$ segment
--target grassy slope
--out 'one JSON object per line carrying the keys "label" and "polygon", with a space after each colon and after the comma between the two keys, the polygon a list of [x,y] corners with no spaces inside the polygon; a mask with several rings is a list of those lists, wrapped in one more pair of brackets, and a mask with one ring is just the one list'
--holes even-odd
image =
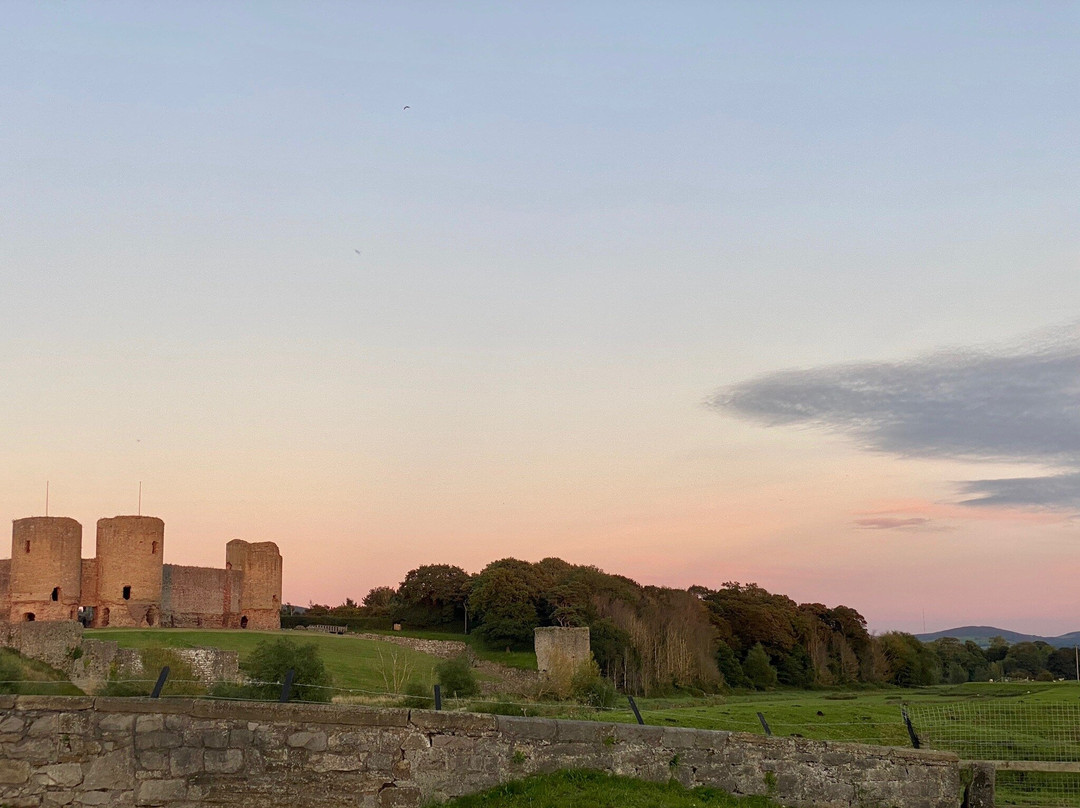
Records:
{"label": "grassy slope", "polygon": [[444,640],[466,642],[473,653],[477,658],[493,662],[510,667],[532,670],[537,670],[536,655],[531,651],[511,651],[490,649],[482,644],[474,635],[455,632],[412,630],[397,632],[385,630],[373,630],[365,633],[415,637],[423,639]]}
{"label": "grassy slope", "polygon": [[571,770],[533,777],[499,786],[489,791],[444,803],[447,808],[588,808],[768,808],[777,804],[762,797],[735,798],[716,789],[700,788],[689,790],[676,783],[658,784],[582,770]]}
{"label": "grassy slope", "polygon": [[433,681],[433,668],[439,661],[436,657],[386,643],[352,637],[321,634],[314,632],[258,632],[242,630],[128,629],[98,629],[85,632],[88,639],[117,641],[121,647],[136,648],[163,647],[215,647],[238,651],[243,661],[261,641],[285,638],[301,644],[315,643],[337,689],[384,692],[392,688],[396,672],[400,680],[402,671],[407,671],[406,679],[426,683]]}
{"label": "grassy slope", "polygon": [[82,691],[68,681],[64,674],[39,661],[24,658],[13,650],[0,648],[0,679],[6,680],[0,683],[0,693],[11,693],[29,695],[82,695]]}

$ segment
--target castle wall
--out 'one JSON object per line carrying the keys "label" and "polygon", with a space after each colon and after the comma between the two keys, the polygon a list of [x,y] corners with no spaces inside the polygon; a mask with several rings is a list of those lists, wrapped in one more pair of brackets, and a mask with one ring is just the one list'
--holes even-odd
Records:
{"label": "castle wall", "polygon": [[98,598],[93,621],[94,627],[113,626],[137,627],[158,625],[160,621],[164,535],[164,523],[160,518],[145,516],[118,516],[97,520],[97,537]]}
{"label": "castle wall", "polygon": [[99,566],[96,558],[87,559],[83,558],[82,563],[82,605],[94,607],[97,612],[96,604],[99,602],[99,593],[98,574]]}
{"label": "castle wall", "polygon": [[277,545],[272,542],[251,543],[241,540],[231,540],[226,546],[226,568],[243,573],[243,583],[240,604],[241,626],[254,629],[273,630],[280,628],[280,613],[282,582],[282,560]]}
{"label": "castle wall", "polygon": [[82,527],[76,520],[65,517],[31,517],[14,521],[12,532],[12,551],[9,576],[9,604],[8,619],[13,622],[28,620],[72,620],[76,618],[81,595],[81,553]]}
{"label": "castle wall", "polygon": [[2,559],[0,562],[0,620],[8,620],[10,613],[10,559]]}
{"label": "castle wall", "polygon": [[161,607],[162,613],[162,624],[171,627],[239,627],[240,617],[240,594],[242,573],[235,570],[173,565],[167,564],[163,566]]}

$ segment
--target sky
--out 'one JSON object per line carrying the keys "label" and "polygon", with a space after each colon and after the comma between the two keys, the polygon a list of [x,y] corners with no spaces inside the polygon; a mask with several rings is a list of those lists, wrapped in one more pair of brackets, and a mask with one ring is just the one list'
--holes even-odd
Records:
{"label": "sky", "polygon": [[284,557],[284,600],[338,604],[428,563],[454,563],[474,573],[494,559],[559,557],[662,586],[753,582],[801,601],[856,607],[874,630],[931,631],[973,623],[1052,635],[1080,627],[1080,49],[1080,6],[1074,3],[486,2],[14,2],[5,3],[0,48],[0,508],[11,520],[46,512],[79,519],[90,558],[96,519],[139,511],[165,519],[167,563],[222,567],[227,540],[276,541]]}

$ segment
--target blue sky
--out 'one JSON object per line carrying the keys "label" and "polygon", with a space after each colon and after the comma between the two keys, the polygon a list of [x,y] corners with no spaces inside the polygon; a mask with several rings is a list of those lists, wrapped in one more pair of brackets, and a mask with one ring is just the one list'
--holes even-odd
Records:
{"label": "blue sky", "polygon": [[[355,598],[423,563],[450,561],[474,570],[496,557],[559,555],[652,582],[683,586],[749,579],[797,598],[856,606],[878,627],[920,628],[923,610],[942,627],[979,618],[1048,633],[1071,623],[1076,454],[1050,457],[1045,447],[1062,429],[1068,446],[1077,432],[1077,389],[1067,382],[1077,344],[1080,12],[1074,3],[612,3],[488,4],[402,3],[25,3],[8,4],[0,37],[0,271],[5,303],[0,329],[1,506],[13,519],[39,512],[43,480],[50,479],[56,508],[83,521],[89,556],[94,519],[128,511],[140,479],[147,508],[166,520],[170,561],[217,564],[226,539],[278,540],[286,559],[285,596],[299,602]],[[846,402],[779,425],[750,410],[708,405],[718,395],[757,391],[787,371],[844,397],[872,376],[888,390],[867,412]],[[918,453],[876,444],[842,423],[887,424],[900,417],[938,437],[956,420],[1017,430],[1006,455],[961,451],[947,438]],[[1067,369],[1046,389],[1047,416],[1024,421],[1023,397],[995,397],[995,373],[1022,387],[1048,338]],[[955,398],[930,390],[920,372],[939,365],[978,377]],[[976,582],[1007,569],[1019,578],[1015,599],[988,596]],[[1053,478],[1063,493],[1018,496],[999,481]],[[960,588],[934,571],[976,557],[971,583]],[[782,388],[764,407],[804,402],[806,387]],[[996,496],[995,506],[963,504],[973,496]],[[326,556],[350,561],[327,574]]]}

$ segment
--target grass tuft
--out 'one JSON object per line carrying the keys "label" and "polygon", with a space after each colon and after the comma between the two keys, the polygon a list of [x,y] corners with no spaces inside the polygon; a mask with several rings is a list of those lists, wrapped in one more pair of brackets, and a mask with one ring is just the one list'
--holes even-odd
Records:
{"label": "grass tuft", "polygon": [[762,796],[736,797],[717,789],[702,787],[688,789],[676,782],[654,783],[588,770],[579,769],[534,776],[504,784],[482,793],[459,798],[444,804],[444,808],[572,808],[778,808],[778,803]]}

